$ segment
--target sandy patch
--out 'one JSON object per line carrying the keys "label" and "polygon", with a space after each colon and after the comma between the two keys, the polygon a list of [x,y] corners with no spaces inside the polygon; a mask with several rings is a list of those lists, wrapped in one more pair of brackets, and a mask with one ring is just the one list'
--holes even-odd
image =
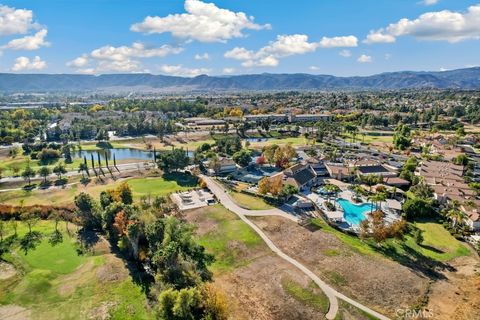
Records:
{"label": "sandy patch", "polygon": [[19,306],[13,305],[7,305],[3,306],[0,306],[0,319],[17,320],[26,320],[31,319],[31,311],[25,308]]}
{"label": "sandy patch", "polygon": [[480,311],[480,262],[473,256],[469,257],[462,257],[454,260],[450,263],[455,267],[456,271],[450,272],[444,272],[446,279],[437,282],[432,285],[431,292],[427,309],[433,312],[435,319],[444,320],[452,320],[479,319]]}
{"label": "sandy patch", "polygon": [[117,257],[112,254],[107,254],[109,255],[104,255],[105,263],[101,266],[97,268],[96,273],[96,278],[101,282],[113,282],[125,280],[128,276],[128,271],[125,266],[125,263],[121,259]]}
{"label": "sandy patch", "polygon": [[16,275],[17,273],[17,272],[13,265],[9,264],[10,263],[2,262],[0,260],[0,280],[5,280],[10,278]]}

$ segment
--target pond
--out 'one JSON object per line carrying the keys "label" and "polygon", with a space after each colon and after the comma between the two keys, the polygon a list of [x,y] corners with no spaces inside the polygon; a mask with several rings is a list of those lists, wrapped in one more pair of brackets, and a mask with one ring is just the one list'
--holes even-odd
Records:
{"label": "pond", "polygon": [[[117,149],[112,149],[90,150],[86,150],[78,151],[74,152],[74,157],[79,158],[83,158],[84,156],[89,160],[92,154],[96,162],[97,158],[97,153],[100,154],[101,161],[107,159],[113,161],[114,154],[117,161],[129,159],[148,160],[153,160],[153,151],[147,151],[129,148],[119,148]],[[193,158],[193,152],[188,150],[188,156]],[[160,151],[157,151],[157,155]]]}
{"label": "pond", "polygon": [[255,137],[251,138],[246,138],[243,140],[250,142],[265,142],[271,139],[272,138],[258,137]]}

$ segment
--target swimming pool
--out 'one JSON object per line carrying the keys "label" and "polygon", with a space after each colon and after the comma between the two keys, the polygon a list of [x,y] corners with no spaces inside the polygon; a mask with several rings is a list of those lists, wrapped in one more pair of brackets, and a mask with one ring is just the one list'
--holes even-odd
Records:
{"label": "swimming pool", "polygon": [[352,203],[345,199],[337,199],[337,203],[341,206],[344,212],[344,219],[348,222],[353,225],[359,225],[362,221],[366,219],[365,214],[371,211],[373,204],[371,203],[365,203],[357,205]]}

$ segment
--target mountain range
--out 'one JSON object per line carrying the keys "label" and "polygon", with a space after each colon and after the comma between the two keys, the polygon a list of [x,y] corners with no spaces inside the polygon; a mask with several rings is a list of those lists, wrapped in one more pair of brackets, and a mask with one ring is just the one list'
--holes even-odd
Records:
{"label": "mountain range", "polygon": [[92,91],[135,91],[139,92],[156,91],[256,91],[293,90],[386,90],[431,88],[440,89],[460,89],[467,90],[480,89],[480,67],[470,68],[438,72],[413,72],[409,71],[385,73],[369,76],[340,77],[328,75],[294,74],[272,74],[266,73],[260,74],[225,76],[213,76],[201,75],[193,78],[172,76],[145,74],[112,74],[98,75],[58,74],[22,74],[0,73],[0,92],[69,92]]}

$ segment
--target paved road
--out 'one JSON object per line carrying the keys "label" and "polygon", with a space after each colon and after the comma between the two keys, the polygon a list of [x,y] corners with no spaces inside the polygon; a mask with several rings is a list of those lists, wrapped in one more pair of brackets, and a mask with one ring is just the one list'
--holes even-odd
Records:
{"label": "paved road", "polygon": [[248,210],[237,205],[231,198],[222,186],[211,178],[203,175],[201,177],[206,183],[211,192],[216,196],[218,200],[223,206],[237,215],[240,219],[251,227],[264,241],[270,249],[280,257],[293,265],[303,272],[317,284],[325,294],[329,300],[329,309],[326,315],[326,319],[334,319],[338,312],[339,307],[338,303],[338,299],[345,301],[366,312],[376,317],[381,320],[388,320],[390,319],[356,301],[351,299],[335,290],[323,281],[315,274],[301,263],[282,252],[267,236],[263,231],[245,216],[281,216],[291,220],[297,222],[297,218],[277,208],[266,210]]}

